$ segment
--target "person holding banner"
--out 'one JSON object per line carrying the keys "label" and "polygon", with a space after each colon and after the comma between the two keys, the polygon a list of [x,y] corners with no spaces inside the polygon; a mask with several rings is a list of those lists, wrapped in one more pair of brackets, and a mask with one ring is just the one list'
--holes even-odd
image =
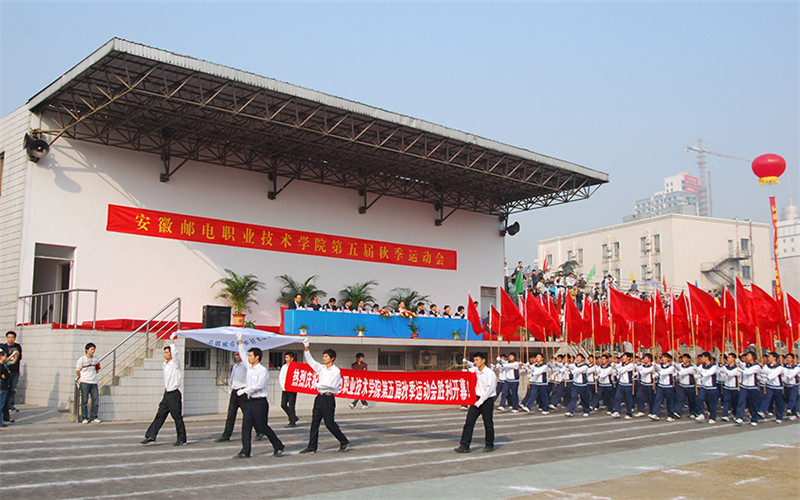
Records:
{"label": "person holding banner", "polygon": [[493,414],[494,407],[493,400],[496,394],[497,377],[493,370],[486,366],[487,355],[481,351],[473,354],[474,366],[469,369],[477,375],[477,381],[475,390],[477,401],[470,407],[468,411],[459,446],[453,450],[457,453],[469,453],[474,427],[478,417],[482,417],[485,430],[485,441],[484,452],[492,452],[494,448],[494,437]]}
{"label": "person holding banner", "polygon": [[261,364],[262,356],[262,349],[253,346],[245,353],[243,342],[241,334],[237,333],[239,355],[241,359],[247,359],[245,366],[247,370],[245,387],[236,390],[237,395],[247,397],[247,402],[245,406],[242,427],[242,450],[232,458],[237,459],[250,458],[252,431],[254,427],[257,433],[266,435],[274,449],[273,456],[278,457],[282,456],[285,448],[280,440],[268,424],[268,413],[269,407],[267,399],[267,387],[269,376],[266,368]]}
{"label": "person holding banner", "polygon": [[334,420],[335,408],[335,396],[341,388],[342,380],[339,368],[335,366],[336,352],[329,348],[323,351],[323,364],[314,360],[309,350],[309,341],[306,337],[303,341],[304,349],[304,360],[316,373],[319,379],[313,384],[318,393],[314,401],[309,441],[307,446],[300,454],[317,453],[320,423],[324,420],[326,427],[340,443],[339,452],[346,452],[350,443]]}
{"label": "person holding banner", "polygon": [[240,409],[244,415],[247,399],[247,395],[238,395],[237,392],[246,386],[247,369],[245,366],[239,353],[235,351],[234,356],[236,362],[232,368],[229,380],[229,401],[225,425],[223,433],[215,442],[225,442],[230,441],[237,415]]}
{"label": "person holding banner", "polygon": [[282,391],[281,400],[281,407],[286,414],[289,420],[287,427],[296,427],[296,424],[299,419],[296,415],[295,408],[296,404],[297,392],[286,391],[286,379],[288,368],[290,363],[296,361],[296,355],[292,352],[287,352],[284,356],[284,363],[279,373],[279,383]]}
{"label": "person holding banner", "polygon": [[157,434],[164,423],[168,414],[172,416],[176,427],[177,439],[173,446],[187,445],[186,429],[182,415],[182,395],[179,389],[181,382],[180,362],[174,340],[177,334],[173,333],[170,339],[170,344],[164,348],[163,355],[165,360],[162,366],[165,391],[157,410],[156,416],[146,432],[145,438],[140,444],[147,444],[156,441]]}

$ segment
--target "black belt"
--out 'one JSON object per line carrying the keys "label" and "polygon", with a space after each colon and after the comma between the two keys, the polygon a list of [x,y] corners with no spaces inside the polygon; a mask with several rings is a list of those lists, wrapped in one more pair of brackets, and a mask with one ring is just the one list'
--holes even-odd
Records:
{"label": "black belt", "polygon": [[248,395],[248,399],[253,400],[265,400],[268,398],[264,397],[249,397]]}
{"label": "black belt", "polygon": [[327,391],[323,392],[319,392],[318,394],[322,396],[334,396],[334,393]]}

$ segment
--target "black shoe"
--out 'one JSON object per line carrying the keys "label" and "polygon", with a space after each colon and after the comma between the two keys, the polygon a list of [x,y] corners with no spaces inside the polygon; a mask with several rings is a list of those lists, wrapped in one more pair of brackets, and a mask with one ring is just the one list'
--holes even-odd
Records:
{"label": "black shoe", "polygon": [[493,452],[495,448],[494,445],[487,445],[483,448],[483,452],[486,453]]}
{"label": "black shoe", "polygon": [[250,455],[243,452],[239,452],[238,454],[233,456],[232,458],[235,459],[239,459],[250,458]]}
{"label": "black shoe", "polygon": [[157,441],[153,438],[147,437],[145,439],[140,442],[140,444],[146,444]]}
{"label": "black shoe", "polygon": [[172,446],[182,446],[187,445],[187,441],[185,440],[178,440],[172,444],[174,445]]}
{"label": "black shoe", "polygon": [[256,441],[262,441],[264,439],[265,435],[263,434],[257,434],[256,437]]}
{"label": "black shoe", "polygon": [[229,442],[230,440],[230,438],[228,437],[220,437],[216,439],[215,438],[215,442]]}
{"label": "black shoe", "polygon": [[0,428],[8,427],[8,425],[4,423],[2,423],[1,425],[0,423]]}
{"label": "black shoe", "polygon": [[317,450],[308,448],[306,448],[299,452],[300,454],[317,453]]}
{"label": "black shoe", "polygon": [[285,449],[285,447],[282,447],[282,448],[274,450],[273,455],[273,457],[278,457],[282,456]]}
{"label": "black shoe", "polygon": [[342,453],[347,451],[349,444],[350,443],[343,443],[345,444],[341,444],[339,449],[338,452]]}
{"label": "black shoe", "polygon": [[12,407],[11,409],[10,407],[10,411],[16,412],[20,412],[19,411],[16,407]]}
{"label": "black shoe", "polygon": [[15,419],[9,419],[11,418],[7,419],[6,418],[5,422],[14,423],[15,421]]}
{"label": "black shoe", "polygon": [[297,424],[294,422],[290,422],[290,423],[286,425],[286,427],[293,428],[293,427],[297,427]]}
{"label": "black shoe", "polygon": [[460,446],[456,448],[454,448],[454,451],[457,453],[469,453],[470,451],[470,449],[466,447]]}

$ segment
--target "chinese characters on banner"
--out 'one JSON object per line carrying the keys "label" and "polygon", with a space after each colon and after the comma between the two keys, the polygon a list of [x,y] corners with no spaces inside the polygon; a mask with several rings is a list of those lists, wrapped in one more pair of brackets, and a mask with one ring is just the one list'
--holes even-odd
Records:
{"label": "chinese characters on banner", "polygon": [[[438,371],[424,372],[388,372],[341,369],[342,386],[336,397],[352,399],[399,403],[470,405],[476,402],[475,391],[476,375],[471,372]],[[286,391],[317,394],[313,387],[316,380],[316,374],[307,363],[292,362],[289,366],[286,379]]]}
{"label": "chinese characters on banner", "polygon": [[769,200],[770,202],[773,227],[773,244],[775,272],[775,296],[779,302],[783,303],[782,288],[778,265],[778,231],[777,224],[778,220],[777,216],[776,201],[774,196],[770,196]]}
{"label": "chinese characters on banner", "polygon": [[179,240],[326,257],[448,270],[457,270],[457,251],[346,237],[243,223],[113,205],[108,205],[107,231]]}

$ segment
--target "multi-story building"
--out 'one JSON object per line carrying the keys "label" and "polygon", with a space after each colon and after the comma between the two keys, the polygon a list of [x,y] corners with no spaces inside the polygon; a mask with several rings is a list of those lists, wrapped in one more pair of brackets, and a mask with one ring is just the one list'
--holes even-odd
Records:
{"label": "multi-story building", "polygon": [[656,192],[653,196],[635,201],[634,214],[623,218],[623,222],[645,219],[667,214],[698,215],[698,204],[699,182],[697,178],[690,175],[686,172],[682,172],[677,175],[665,178],[663,191]]}
{"label": "multi-story building", "polygon": [[781,276],[781,283],[783,290],[795,297],[800,297],[800,207],[791,203],[782,209],[777,225],[778,247],[778,263]]}
{"label": "multi-story building", "polygon": [[609,274],[615,278],[622,289],[629,289],[633,275],[640,290],[652,291],[665,280],[668,287],[678,290],[686,288],[686,282],[697,283],[702,289],[717,289],[734,284],[736,276],[744,283],[754,283],[769,291],[773,281],[769,225],[747,221],[720,219],[678,214],[669,214],[540,241],[538,245],[539,262],[553,263],[549,266],[552,270],[565,261],[574,260],[581,264],[577,271],[586,275],[595,266],[594,282]]}

